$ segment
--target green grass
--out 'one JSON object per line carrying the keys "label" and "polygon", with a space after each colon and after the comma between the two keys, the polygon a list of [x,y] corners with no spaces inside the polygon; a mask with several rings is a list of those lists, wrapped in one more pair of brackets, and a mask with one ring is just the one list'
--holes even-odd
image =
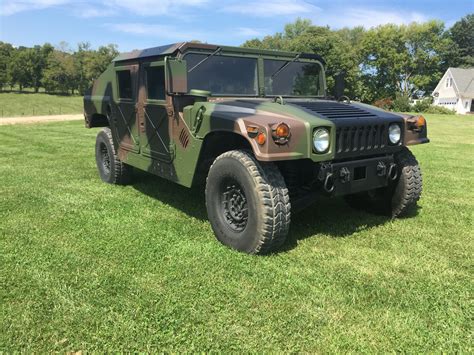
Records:
{"label": "green grass", "polygon": [[3,117],[28,116],[48,115],[69,114],[79,114],[83,112],[83,103],[82,96],[71,96],[51,95],[44,93],[20,93],[12,92],[10,93],[0,93],[0,119]]}
{"label": "green grass", "polygon": [[80,122],[70,122],[0,127],[0,286],[0,351],[20,350],[28,352],[97,350],[230,351],[384,352],[389,351],[424,352],[472,352],[473,316],[473,152],[474,122],[471,116],[428,116],[431,144],[413,147],[424,173],[424,191],[417,216],[393,221],[348,208],[341,199],[323,199],[301,214],[294,216],[288,242],[280,253],[264,257],[248,256],[228,249],[216,241],[206,217],[202,192],[186,189],[152,176],[140,174],[133,186],[121,187],[101,183],[96,172],[94,158],[95,130],[85,130]]}

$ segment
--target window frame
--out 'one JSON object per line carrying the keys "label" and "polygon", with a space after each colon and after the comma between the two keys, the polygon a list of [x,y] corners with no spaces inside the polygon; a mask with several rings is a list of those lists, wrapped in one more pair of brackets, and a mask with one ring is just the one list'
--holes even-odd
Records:
{"label": "window frame", "polygon": [[[252,54],[246,55],[239,55],[236,53],[221,52],[213,56],[231,57],[236,58],[250,58],[256,60],[256,69],[257,91],[255,95],[237,94],[219,94],[211,93],[219,97],[251,97],[253,98],[260,97],[261,82],[260,78],[260,74],[261,70],[259,60],[260,56]],[[193,54],[208,55],[212,54],[212,51],[189,50],[184,53],[182,57],[183,60],[186,60],[186,56],[189,54]],[[188,92],[193,88],[188,88]]]}
{"label": "window frame", "polygon": [[[122,66],[120,67],[115,67],[115,75],[117,98],[117,102],[129,102],[127,103],[134,102],[136,99],[136,94],[134,88],[134,80],[132,70],[132,68],[128,66]],[[129,72],[130,76],[131,93],[131,97],[130,98],[122,97],[121,96],[119,75],[120,72]]]}
{"label": "window frame", "polygon": [[[159,61],[149,62],[143,63],[142,76],[143,74],[145,90],[146,94],[146,98],[145,103],[154,104],[166,104],[166,100],[168,95],[166,84],[168,79],[167,75],[168,77],[167,71],[165,65],[165,60],[161,60]],[[163,67],[164,75],[164,95],[165,93],[164,99],[150,99],[149,97],[148,84],[148,75],[147,68],[151,68],[149,67]]]}

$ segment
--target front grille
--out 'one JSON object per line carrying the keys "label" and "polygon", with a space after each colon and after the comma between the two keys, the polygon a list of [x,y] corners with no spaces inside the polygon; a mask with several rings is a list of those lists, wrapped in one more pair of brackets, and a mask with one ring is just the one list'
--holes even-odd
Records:
{"label": "front grille", "polygon": [[299,106],[303,108],[314,112],[326,118],[331,119],[343,119],[366,118],[376,118],[377,116],[367,111],[357,107],[346,104],[335,102],[326,102],[299,102],[294,104]]}
{"label": "front grille", "polygon": [[352,156],[356,153],[367,155],[365,154],[377,153],[377,151],[386,147],[388,143],[387,129],[387,125],[383,124],[377,124],[375,125],[365,125],[356,127],[352,126],[344,127],[340,127],[336,129],[336,157]]}

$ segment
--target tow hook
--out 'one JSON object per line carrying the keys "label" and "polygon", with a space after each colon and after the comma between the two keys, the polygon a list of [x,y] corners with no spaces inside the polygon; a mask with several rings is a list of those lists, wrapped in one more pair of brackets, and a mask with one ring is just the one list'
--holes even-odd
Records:
{"label": "tow hook", "polygon": [[394,180],[398,177],[398,173],[396,164],[392,163],[391,163],[389,167],[388,173],[388,177],[390,180]]}
{"label": "tow hook", "polygon": [[386,176],[387,174],[387,167],[385,163],[381,161],[377,163],[377,175],[381,177]]}
{"label": "tow hook", "polygon": [[334,178],[332,173],[328,173],[325,178],[324,183],[324,187],[325,191],[329,193],[333,192],[334,188],[335,188],[334,183]]}
{"label": "tow hook", "polygon": [[344,167],[340,169],[339,176],[341,182],[344,183],[349,182],[350,180],[350,170],[346,167]]}

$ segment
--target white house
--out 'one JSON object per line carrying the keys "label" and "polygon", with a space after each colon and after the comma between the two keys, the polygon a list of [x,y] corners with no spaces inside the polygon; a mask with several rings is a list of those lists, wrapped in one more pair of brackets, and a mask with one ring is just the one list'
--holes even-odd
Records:
{"label": "white house", "polygon": [[433,104],[454,110],[459,114],[474,113],[474,68],[465,69],[461,68],[449,68],[444,75],[433,92],[434,99]]}

